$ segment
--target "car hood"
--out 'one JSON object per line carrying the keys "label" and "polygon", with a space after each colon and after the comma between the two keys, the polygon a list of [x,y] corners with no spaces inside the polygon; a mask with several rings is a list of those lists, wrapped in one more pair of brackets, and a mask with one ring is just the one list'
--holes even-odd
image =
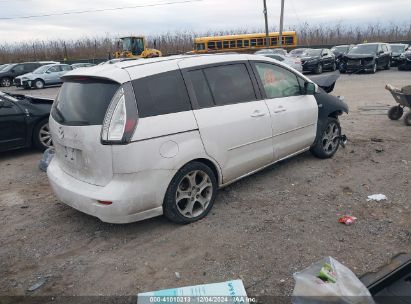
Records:
{"label": "car hood", "polygon": [[24,78],[28,78],[32,77],[33,73],[29,73],[25,74],[15,77],[19,79]]}
{"label": "car hood", "polygon": [[368,59],[366,58],[374,59],[375,57],[375,55],[373,54],[348,54],[344,56],[349,59]]}
{"label": "car hood", "polygon": [[397,57],[401,55],[402,53],[393,52],[392,55],[393,57]]}

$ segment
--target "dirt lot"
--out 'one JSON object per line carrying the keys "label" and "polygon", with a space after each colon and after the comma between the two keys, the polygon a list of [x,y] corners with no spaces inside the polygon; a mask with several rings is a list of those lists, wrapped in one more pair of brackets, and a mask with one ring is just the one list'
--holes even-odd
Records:
{"label": "dirt lot", "polygon": [[[332,256],[349,267],[358,275],[378,269],[398,253],[411,251],[410,205],[411,195],[410,177],[411,163],[411,127],[406,127],[402,121],[390,121],[385,114],[388,106],[395,102],[383,86],[388,83],[398,86],[410,84],[411,72],[398,72],[394,69],[371,75],[342,75],[333,94],[345,96],[352,113],[341,118],[342,127],[349,139],[346,149],[341,149],[332,160],[319,160],[307,153],[276,165],[230,186],[221,191],[211,213],[202,221],[186,226],[174,225],[161,217],[127,225],[110,225],[72,209],[58,202],[51,191],[45,174],[37,168],[41,154],[31,150],[14,151],[0,154],[0,295],[133,295],[139,292],[188,285],[216,282],[238,278],[243,280],[249,295],[290,295],[294,285],[292,274],[325,256]],[[356,225],[346,226],[338,223],[339,215],[351,214],[359,218]],[[387,202],[367,202],[367,195],[382,193],[388,196]],[[46,283],[34,292],[28,292],[27,288],[43,278]],[[31,93],[53,96],[58,90],[54,88]],[[378,138],[383,142],[373,142],[370,138]]]}

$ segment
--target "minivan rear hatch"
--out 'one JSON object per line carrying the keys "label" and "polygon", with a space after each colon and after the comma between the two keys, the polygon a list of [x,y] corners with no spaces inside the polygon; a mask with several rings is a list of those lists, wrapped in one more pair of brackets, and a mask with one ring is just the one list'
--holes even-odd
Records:
{"label": "minivan rear hatch", "polygon": [[77,179],[95,185],[104,186],[111,180],[113,175],[112,158],[112,149],[111,145],[103,145],[101,142],[101,133],[103,121],[108,107],[114,95],[121,85],[116,82],[108,80],[90,77],[77,76],[65,79],[51,111],[50,127],[56,152],[56,156],[63,171]]}

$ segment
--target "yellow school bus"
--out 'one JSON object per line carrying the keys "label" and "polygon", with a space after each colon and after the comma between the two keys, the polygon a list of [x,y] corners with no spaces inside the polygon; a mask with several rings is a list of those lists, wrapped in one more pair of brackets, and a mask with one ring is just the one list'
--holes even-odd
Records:
{"label": "yellow school bus", "polygon": [[[203,53],[226,52],[230,52],[249,51],[267,48],[266,41],[266,33],[257,33],[255,34],[243,34],[237,35],[215,36],[194,38],[194,53]],[[297,47],[297,36],[295,31],[284,31],[282,39],[282,47]],[[269,32],[269,48],[279,48],[279,32]]]}

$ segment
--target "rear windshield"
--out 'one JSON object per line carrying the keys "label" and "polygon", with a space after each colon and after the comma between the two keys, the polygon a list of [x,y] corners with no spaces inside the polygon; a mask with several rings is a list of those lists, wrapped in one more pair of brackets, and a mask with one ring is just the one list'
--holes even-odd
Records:
{"label": "rear windshield", "polygon": [[88,80],[70,80],[63,83],[56,101],[53,106],[52,113],[52,117],[61,124],[74,126],[89,125],[102,125],[106,111],[112,98],[120,85],[117,83],[104,80],[90,79]]}

